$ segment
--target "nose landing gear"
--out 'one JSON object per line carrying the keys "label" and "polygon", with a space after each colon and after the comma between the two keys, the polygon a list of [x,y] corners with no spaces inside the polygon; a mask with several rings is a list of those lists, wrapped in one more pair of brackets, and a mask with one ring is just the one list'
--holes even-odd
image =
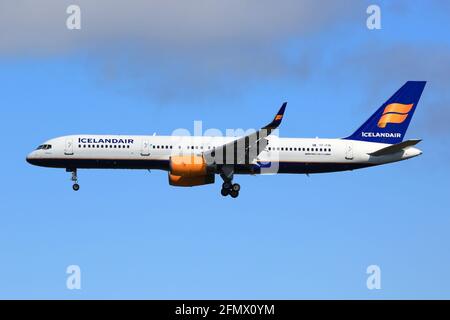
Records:
{"label": "nose landing gear", "polygon": [[65,170],[72,173],[71,181],[74,182],[74,183],[72,187],[74,191],[78,191],[80,188],[79,183],[78,185],[77,173],[77,169],[69,169]]}

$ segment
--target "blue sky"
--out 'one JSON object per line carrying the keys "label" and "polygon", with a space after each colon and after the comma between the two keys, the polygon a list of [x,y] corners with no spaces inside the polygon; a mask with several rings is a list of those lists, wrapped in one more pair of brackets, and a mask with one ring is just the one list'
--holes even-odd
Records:
{"label": "blue sky", "polygon": [[[449,169],[450,101],[449,88],[450,52],[448,6],[437,1],[378,1],[382,11],[382,30],[369,31],[365,26],[367,3],[348,1],[347,7],[304,0],[282,2],[281,9],[292,13],[283,27],[269,1],[266,8],[240,8],[238,2],[202,10],[230,14],[230,19],[205,21],[212,33],[201,34],[191,20],[205,12],[187,11],[189,19],[177,18],[179,32],[171,32],[167,19],[148,25],[157,31],[141,32],[132,12],[125,11],[124,30],[92,23],[99,9],[80,0],[83,18],[80,31],[66,31],[64,26],[65,12],[59,17],[57,4],[47,0],[49,17],[33,15],[35,34],[24,26],[28,5],[23,5],[24,14],[0,21],[1,35],[5,39],[0,46],[0,131],[3,138],[0,193],[0,298],[88,298],[212,299],[387,298],[450,298]],[[193,130],[193,120],[203,120],[203,128],[256,128],[267,123],[284,100],[289,103],[279,135],[287,137],[341,137],[350,134],[407,80],[429,81],[406,136],[421,139],[422,156],[405,162],[351,172],[318,175],[236,176],[243,189],[238,199],[220,197],[220,183],[196,188],[174,188],[167,185],[167,172],[79,170],[80,192],[72,192],[69,174],[62,170],[33,167],[25,163],[25,155],[48,138],[69,134],[169,134],[178,127]],[[79,264],[82,274],[82,290],[67,290],[65,267]],[[366,267],[379,264],[382,273],[381,290],[366,289]],[[153,4],[170,17],[174,14],[163,1]],[[50,26],[52,21],[62,21],[61,30]],[[303,9],[315,19],[309,19],[300,13]],[[265,28],[265,19],[273,23],[273,28]],[[139,0],[127,6],[144,6]],[[232,14],[243,11],[242,20]],[[113,11],[110,19],[122,17]],[[166,36],[163,41],[154,34]]]}

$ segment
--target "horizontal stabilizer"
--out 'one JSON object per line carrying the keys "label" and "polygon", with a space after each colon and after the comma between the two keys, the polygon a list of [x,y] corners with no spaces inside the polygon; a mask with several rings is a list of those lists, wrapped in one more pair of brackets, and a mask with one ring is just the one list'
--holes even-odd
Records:
{"label": "horizontal stabilizer", "polygon": [[420,139],[414,139],[410,140],[407,140],[397,144],[394,144],[376,151],[368,154],[372,156],[380,156],[394,153],[399,152],[405,149],[405,148],[413,146],[417,144],[422,140]]}

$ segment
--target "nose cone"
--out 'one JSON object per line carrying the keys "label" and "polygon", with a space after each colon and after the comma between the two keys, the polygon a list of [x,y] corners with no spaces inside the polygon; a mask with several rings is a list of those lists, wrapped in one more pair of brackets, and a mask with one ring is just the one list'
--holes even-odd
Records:
{"label": "nose cone", "polygon": [[32,152],[27,155],[26,160],[29,164],[36,165],[36,157],[35,152]]}

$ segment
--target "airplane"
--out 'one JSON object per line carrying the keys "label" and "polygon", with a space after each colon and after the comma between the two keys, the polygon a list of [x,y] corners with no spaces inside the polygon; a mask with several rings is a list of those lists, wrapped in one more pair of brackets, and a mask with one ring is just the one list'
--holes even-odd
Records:
{"label": "airplane", "polygon": [[326,173],[366,168],[409,159],[421,155],[422,151],[415,147],[421,140],[417,139],[404,140],[405,134],[425,86],[426,81],[408,81],[350,136],[335,139],[303,138],[281,138],[274,134],[283,119],[287,103],[283,103],[278,112],[270,123],[259,130],[239,137],[173,136],[89,135],[72,135],[55,138],[47,141],[29,154],[25,160],[32,165],[55,168],[63,168],[72,173],[73,190],[77,191],[81,188],[78,183],[77,169],[156,169],[168,171],[169,184],[173,186],[188,187],[213,184],[217,174],[223,179],[221,195],[237,198],[241,188],[239,184],[234,182],[235,175],[277,173],[303,174]]}

